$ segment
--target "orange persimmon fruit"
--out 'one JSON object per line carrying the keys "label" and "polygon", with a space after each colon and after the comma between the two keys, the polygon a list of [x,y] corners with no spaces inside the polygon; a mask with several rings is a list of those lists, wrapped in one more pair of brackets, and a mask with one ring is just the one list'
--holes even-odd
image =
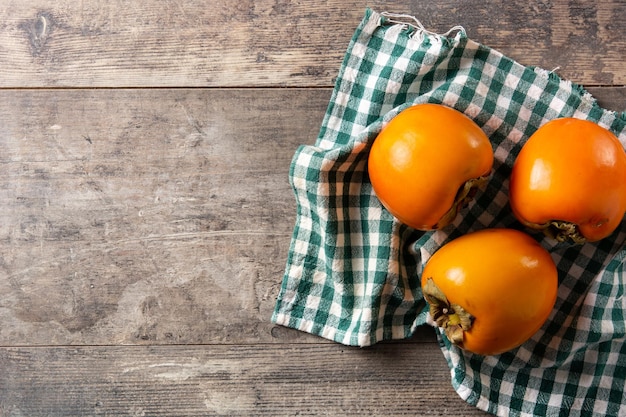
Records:
{"label": "orange persimmon fruit", "polygon": [[450,241],[437,250],[427,261],[421,276],[421,284],[424,296],[430,307],[430,315],[451,342],[468,351],[483,355],[494,355],[508,351],[524,343],[540,329],[553,310],[557,295],[558,275],[556,266],[548,251],[529,235],[516,229],[494,228],[469,233]]}
{"label": "orange persimmon fruit", "polygon": [[417,230],[434,230],[444,227],[453,221],[461,208],[468,204],[474,196],[477,188],[486,182],[491,172],[493,163],[493,149],[487,136],[475,122],[461,112],[441,104],[425,103],[411,106],[400,112],[385,125],[373,142],[368,159],[368,174],[375,194],[385,208],[399,221]]}
{"label": "orange persimmon fruit", "polygon": [[541,230],[560,241],[570,240],[579,243],[598,241],[612,234],[621,222],[626,211],[626,153],[623,146],[613,133],[594,122],[570,117],[555,119],[541,126],[524,144],[514,163],[510,179],[509,194],[511,208],[516,218],[527,227]]}

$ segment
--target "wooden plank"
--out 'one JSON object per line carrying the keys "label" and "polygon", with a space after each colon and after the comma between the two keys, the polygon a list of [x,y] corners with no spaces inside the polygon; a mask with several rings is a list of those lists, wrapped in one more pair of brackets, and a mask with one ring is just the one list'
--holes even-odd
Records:
{"label": "wooden plank", "polygon": [[590,93],[596,98],[597,102],[601,107],[619,112],[626,112],[626,85],[621,87],[606,88],[602,87],[588,87],[587,90]]}
{"label": "wooden plank", "polygon": [[337,345],[259,345],[209,346],[36,348],[0,348],[0,415],[5,416],[180,416],[210,415],[247,416],[359,416],[363,415],[396,416],[482,416],[486,414],[465,403],[451,388],[449,370],[436,344],[385,344],[366,349],[350,348]]}
{"label": "wooden plank", "polygon": [[299,143],[314,142],[330,91],[220,90],[111,90],[9,91],[0,91],[0,212],[0,294],[0,344],[145,343],[192,343],[228,341],[262,342],[275,340],[269,319],[280,283],[295,215],[295,202],[287,180],[290,160]]}
{"label": "wooden plank", "polygon": [[0,87],[161,87],[286,86],[332,86],[348,43],[366,8],[411,14],[418,17],[430,30],[444,32],[456,25],[463,25],[471,38],[497,49],[524,64],[552,69],[558,67],[563,76],[584,85],[626,85],[626,68],[623,64],[626,48],[622,24],[626,19],[626,5],[622,0],[530,2],[519,4],[488,0],[469,6],[461,5],[455,0],[432,2],[399,1],[390,6],[386,1],[334,0],[322,2],[292,2],[280,0],[224,0],[207,2],[199,0],[152,0],[139,2],[83,0],[35,1],[4,0],[0,15]]}
{"label": "wooden plank", "polygon": [[[153,90],[0,90],[0,237],[0,345],[235,343],[320,342],[318,338],[272,325],[269,320],[279,288],[295,216],[295,203],[288,181],[289,164],[297,145],[314,142],[330,95],[330,89],[161,89]],[[593,91],[605,105],[622,106],[626,97],[624,88],[601,88]]]}

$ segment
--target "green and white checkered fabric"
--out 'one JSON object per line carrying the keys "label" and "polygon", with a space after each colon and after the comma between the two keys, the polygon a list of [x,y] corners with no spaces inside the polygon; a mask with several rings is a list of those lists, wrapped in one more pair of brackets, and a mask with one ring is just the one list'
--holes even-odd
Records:
{"label": "green and white checkered fabric", "polygon": [[[297,148],[289,174],[297,202],[297,217],[283,281],[272,321],[348,345],[368,346],[382,340],[410,337],[417,326],[431,323],[419,284],[422,267],[434,251],[451,239],[474,230],[495,227],[522,228],[508,209],[508,180],[514,160],[525,140],[542,124],[557,117],[570,116],[592,120],[611,130],[626,144],[626,115],[604,110],[583,89],[544,70],[526,67],[490,48],[468,39],[461,27],[439,36],[424,30],[417,21],[367,10],[349,45],[316,145]],[[551,254],[558,266],[560,285],[555,310],[541,330],[523,346],[499,356],[484,357],[459,350],[438,333],[441,348],[450,367],[453,386],[462,398],[479,408],[500,416],[626,416],[626,298],[624,294],[626,221],[611,237],[594,244],[576,245],[554,242],[537,233],[531,233]],[[368,179],[366,165],[370,145],[383,125],[404,108],[421,102],[442,103],[468,114],[489,136],[495,153],[494,177],[450,227],[434,232],[418,232],[398,223],[377,201]]]}

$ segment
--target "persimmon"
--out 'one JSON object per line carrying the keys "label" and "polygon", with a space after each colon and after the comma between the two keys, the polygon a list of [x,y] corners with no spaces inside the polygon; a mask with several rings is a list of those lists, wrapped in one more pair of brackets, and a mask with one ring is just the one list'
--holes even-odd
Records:
{"label": "persimmon", "polygon": [[399,221],[415,229],[422,230],[440,229],[453,221],[461,208],[470,202],[478,188],[488,180],[493,164],[493,149],[487,136],[475,122],[461,112],[441,104],[426,103],[412,106],[403,110],[384,126],[372,144],[368,159],[368,174],[375,194],[386,209]]}
{"label": "persimmon", "polygon": [[591,121],[573,118],[559,118],[544,124],[524,144],[514,163],[510,179],[509,195],[511,208],[516,218],[525,225],[531,228],[544,230],[548,235],[560,241],[570,240],[579,243],[598,241],[612,234],[621,222],[626,211],[626,153],[623,146],[613,133]]}
{"label": "persimmon", "polygon": [[451,342],[468,351],[483,355],[493,355],[505,352],[521,345],[536,333],[546,321],[554,307],[557,295],[558,275],[556,266],[548,251],[529,235],[516,229],[494,228],[468,233],[447,243],[435,252],[425,265],[421,278],[421,284],[424,296],[430,307],[430,315]]}

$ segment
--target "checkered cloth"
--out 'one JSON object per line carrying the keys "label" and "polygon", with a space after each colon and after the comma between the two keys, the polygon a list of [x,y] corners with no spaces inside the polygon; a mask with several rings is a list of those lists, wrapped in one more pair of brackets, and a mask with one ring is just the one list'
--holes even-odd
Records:
{"label": "checkered cloth", "polygon": [[[611,130],[626,144],[626,115],[602,109],[586,91],[548,71],[524,66],[494,50],[470,40],[460,26],[441,36],[427,31],[412,18],[367,10],[349,45],[316,144],[297,148],[290,170],[290,179],[297,201],[297,217],[280,294],[272,318],[273,322],[349,345],[367,346],[382,340],[410,337],[418,325],[432,324],[420,287],[420,274],[425,261],[444,243],[470,231],[493,227],[520,228],[507,205],[508,180],[514,160],[525,140],[541,125],[554,118],[568,116],[592,120]],[[437,328],[441,349],[450,367],[453,386],[463,399],[485,411],[502,416],[626,416],[626,333],[624,285],[626,221],[611,237],[594,244],[577,245],[555,242],[531,232],[551,254],[558,266],[560,285],[555,309],[541,330],[523,346],[501,355],[485,357],[465,352],[450,344]],[[495,152],[494,175],[451,226],[437,232],[418,232],[396,222],[374,196],[367,174],[366,164],[369,147],[383,125],[407,106],[425,102],[442,103],[468,114],[489,136]]]}

